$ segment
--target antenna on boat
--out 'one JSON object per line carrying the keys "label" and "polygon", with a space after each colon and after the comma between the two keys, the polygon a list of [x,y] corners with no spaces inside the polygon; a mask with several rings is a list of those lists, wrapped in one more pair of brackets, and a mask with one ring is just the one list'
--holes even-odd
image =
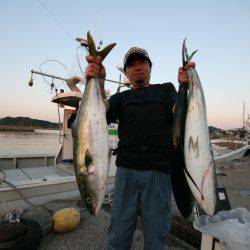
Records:
{"label": "antenna on boat", "polygon": [[245,127],[245,102],[244,100],[243,109],[243,130]]}
{"label": "antenna on boat", "polygon": [[[54,78],[52,76],[51,85],[50,83],[51,92],[51,94],[55,86],[54,82]],[[55,89],[56,91],[58,90],[56,89]]]}
{"label": "antenna on boat", "polygon": [[96,42],[96,34],[97,20],[97,9],[95,9],[95,13],[94,26],[94,39]]}
{"label": "antenna on boat", "polygon": [[99,47],[98,45],[97,49],[101,49],[102,44],[103,46],[102,33],[102,26],[101,29],[101,38],[99,43]]}
{"label": "antenna on boat", "polygon": [[116,93],[120,93],[120,92],[122,85],[121,78],[121,74],[119,74],[119,83]]}

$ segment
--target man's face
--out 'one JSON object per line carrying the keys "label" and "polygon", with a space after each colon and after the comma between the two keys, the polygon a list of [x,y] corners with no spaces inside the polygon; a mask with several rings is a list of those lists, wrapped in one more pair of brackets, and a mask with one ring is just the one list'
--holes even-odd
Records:
{"label": "man's face", "polygon": [[143,87],[149,84],[150,77],[151,71],[149,63],[146,59],[137,58],[133,58],[126,68],[126,73],[130,83],[135,87]]}

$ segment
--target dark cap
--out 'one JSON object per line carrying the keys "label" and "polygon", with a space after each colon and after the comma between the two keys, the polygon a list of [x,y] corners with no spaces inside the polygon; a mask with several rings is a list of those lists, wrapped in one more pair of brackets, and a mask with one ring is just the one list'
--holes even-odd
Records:
{"label": "dark cap", "polygon": [[146,50],[145,50],[141,48],[136,47],[132,47],[132,49],[131,47],[125,55],[124,58],[124,71],[126,71],[126,67],[127,67],[131,59],[135,57],[138,58],[146,59],[149,63],[151,69],[152,65],[152,63]]}

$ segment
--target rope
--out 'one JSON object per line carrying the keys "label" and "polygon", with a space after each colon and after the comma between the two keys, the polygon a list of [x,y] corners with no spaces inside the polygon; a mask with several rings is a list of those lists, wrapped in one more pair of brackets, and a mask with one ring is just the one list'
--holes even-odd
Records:
{"label": "rope", "polygon": [[67,31],[67,30],[63,25],[55,16],[48,8],[49,7],[46,7],[44,3],[43,4],[41,0],[37,0],[38,2],[46,11],[54,20],[62,29],[69,37],[75,41],[75,40],[71,33]]}
{"label": "rope", "polygon": [[85,74],[83,70],[82,69],[79,57],[79,52],[78,54],[79,49],[83,47],[86,51],[88,55],[88,51],[85,47],[81,46],[80,46],[76,48],[76,54],[78,66],[80,70],[84,77],[85,77]]}
{"label": "rope", "polygon": [[[28,205],[32,207],[36,207],[38,205],[33,204],[32,202],[28,201],[20,191],[17,186],[16,186],[12,183],[6,180],[6,173],[2,170],[0,170],[3,176],[0,176],[0,184],[4,182],[5,183],[12,187]],[[69,202],[76,202],[82,199],[78,198],[77,196],[76,198],[64,199],[56,199],[52,201],[44,203],[45,204],[39,205],[42,207],[51,214],[55,213],[54,212],[54,211],[46,207],[46,204],[53,202],[68,202],[68,205],[72,206],[73,205]],[[8,218],[7,217],[11,216],[13,215],[13,211],[9,213],[8,212],[7,216],[4,220],[0,219],[0,224],[6,221],[13,221],[14,223],[14,219]],[[79,212],[84,211],[87,209],[85,208],[78,208]],[[111,196],[109,195],[108,200],[111,200]]]}
{"label": "rope", "polygon": [[[28,201],[20,191],[17,186],[16,186],[12,183],[6,180],[6,173],[2,170],[0,170],[0,171],[3,175],[4,176],[0,176],[0,184],[4,182],[5,183],[12,187],[28,205],[32,207],[36,207],[38,205],[33,204],[32,202]],[[6,216],[7,217],[3,220],[4,219],[0,219],[0,224],[7,221],[12,222],[10,221],[15,222],[18,217],[15,217],[15,212],[14,211],[10,211]],[[76,202],[80,200],[79,198],[73,198],[69,199],[58,199],[51,201],[54,202],[68,202],[68,203],[72,202]],[[45,203],[41,205],[39,205],[51,214],[55,213],[54,212],[54,211],[48,208],[44,205],[50,202],[47,202]],[[81,209],[79,207],[79,211],[83,211],[84,209],[85,208]],[[15,218],[11,218],[14,216]],[[70,205],[71,207],[71,204]]]}
{"label": "rope", "polygon": [[[112,202],[114,197],[114,189],[107,195],[106,195],[103,201],[103,204],[107,204],[111,205]],[[110,169],[110,167],[112,154],[112,150],[109,150],[108,159],[108,165]]]}
{"label": "rope", "polygon": [[106,196],[103,201],[103,204],[111,204],[113,200],[114,194],[114,190],[113,190],[107,195]]}
{"label": "rope", "polygon": [[[27,200],[24,196],[16,186],[10,182],[6,180],[6,173],[2,170],[0,170],[0,171],[3,175],[3,177],[0,176],[0,184],[4,182],[5,183],[12,187],[28,205],[32,207],[36,207],[36,205]],[[71,202],[76,202],[82,199],[79,198],[81,197],[75,197],[77,198],[65,199],[56,199],[52,201],[44,203],[45,204],[39,205],[42,207],[52,215],[55,212],[47,207],[46,208],[46,204],[56,202],[68,202],[68,205],[72,206]],[[14,222],[18,220],[19,218],[14,211],[12,211],[7,214],[5,219],[0,219],[0,224],[7,222],[5,221]],[[103,201],[103,204],[107,204],[111,205],[113,200],[114,194],[114,190],[110,190],[112,191],[107,195],[105,197]],[[77,207],[78,211],[81,212],[86,211],[86,207],[80,208],[81,207]]]}
{"label": "rope", "polygon": [[[60,111],[59,104],[57,104],[57,112],[58,116],[59,128],[59,143],[62,144],[64,143],[61,141],[62,136],[63,138],[64,136],[62,133],[62,128],[61,124]],[[57,90],[56,88],[56,95],[58,98]]]}
{"label": "rope", "polygon": [[[41,74],[42,72],[42,66],[49,62],[55,62],[63,66],[67,73],[68,75],[68,70],[67,66],[58,60],[54,59],[50,59],[46,60],[39,65],[39,70]],[[49,83],[43,75],[41,75],[44,81],[51,87],[51,83]],[[65,87],[66,88],[64,81],[62,84],[58,85],[58,88],[63,84]]]}
{"label": "rope", "polygon": [[0,170],[0,171],[3,175],[2,179],[0,176],[0,184],[3,182],[7,184],[12,187],[15,191],[17,191],[21,198],[29,205],[33,207],[35,206],[34,204],[27,200],[16,186],[10,182],[6,180],[6,173],[2,170]]}

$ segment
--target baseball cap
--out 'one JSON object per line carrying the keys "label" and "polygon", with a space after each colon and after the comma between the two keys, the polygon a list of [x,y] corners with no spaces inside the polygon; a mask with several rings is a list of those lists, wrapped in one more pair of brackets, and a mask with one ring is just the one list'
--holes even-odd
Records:
{"label": "baseball cap", "polygon": [[140,58],[145,59],[149,62],[150,68],[152,67],[152,63],[146,50],[138,47],[132,47],[132,49],[131,47],[125,55],[124,58],[124,71],[126,71],[126,68],[129,64],[132,58]]}

